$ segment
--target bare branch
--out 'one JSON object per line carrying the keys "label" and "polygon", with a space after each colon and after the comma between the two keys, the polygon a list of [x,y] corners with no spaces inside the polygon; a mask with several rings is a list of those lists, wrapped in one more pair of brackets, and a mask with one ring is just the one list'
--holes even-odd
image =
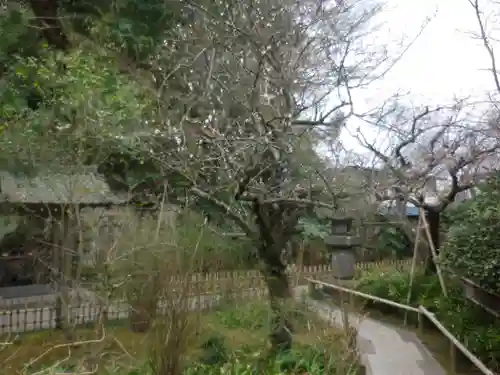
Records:
{"label": "bare branch", "polygon": [[500,81],[498,73],[496,59],[496,55],[494,50],[490,42],[490,38],[487,34],[485,23],[482,12],[479,5],[479,0],[468,0],[469,4],[471,5],[474,10],[475,15],[478,27],[479,27],[479,36],[486,50],[489,57],[490,63],[490,69],[497,93],[500,94]]}
{"label": "bare branch", "polygon": [[[456,197],[461,192],[471,188],[478,182],[474,177],[468,181],[465,177],[467,169],[498,153],[499,143],[488,130],[490,125],[471,124],[471,117],[460,117],[460,110],[465,107],[462,102],[449,107],[440,106],[434,109],[425,108],[415,111],[404,108],[398,111],[382,112],[382,116],[374,124],[384,129],[384,137],[397,142],[391,146],[387,152],[376,146],[375,141],[369,141],[359,131],[356,136],[362,145],[374,154],[382,163],[382,167],[390,171],[391,179],[380,184],[382,190],[375,194],[379,200],[395,199],[395,194],[402,194],[405,199],[418,206],[439,211],[445,209]],[[439,182],[437,194],[438,201],[427,203],[425,195],[430,194],[426,187],[431,178]],[[413,112],[411,116],[406,115]]]}

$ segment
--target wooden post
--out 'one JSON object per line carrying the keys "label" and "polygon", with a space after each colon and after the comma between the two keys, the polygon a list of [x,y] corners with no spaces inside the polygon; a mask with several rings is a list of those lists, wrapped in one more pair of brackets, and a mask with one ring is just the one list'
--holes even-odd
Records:
{"label": "wooden post", "polygon": [[456,347],[454,344],[451,340],[449,340],[450,358],[450,371],[452,375],[456,375],[457,373],[457,352]]}
{"label": "wooden post", "polygon": [[72,258],[71,254],[72,248],[70,239],[71,235],[70,230],[71,232],[70,222],[72,213],[67,212],[67,208],[63,207],[61,214],[61,245],[60,249],[61,253],[60,286],[60,293],[62,305],[62,325],[63,330],[68,331],[70,330],[71,321],[70,306],[70,284],[72,276]]}
{"label": "wooden post", "polygon": [[349,302],[350,308],[349,310],[353,313],[355,313],[355,299],[354,295],[350,293],[349,296]]}
{"label": "wooden post", "polygon": [[423,314],[419,311],[417,314],[418,324],[418,332],[420,336],[421,338],[424,332],[424,318]]}
{"label": "wooden post", "polygon": [[296,284],[295,286],[299,286],[302,281],[303,265],[303,260],[305,249],[305,240],[302,240],[299,250],[298,259],[297,258],[296,269],[296,276],[295,280]]}
{"label": "wooden post", "polygon": [[72,225],[71,225],[75,218],[73,213],[68,213],[66,207],[60,206],[60,211],[53,226],[53,238],[54,260],[53,269],[54,281],[56,284],[57,297],[56,302],[56,328],[65,330],[69,338],[71,331],[70,291],[73,272],[73,267],[74,235]]}
{"label": "wooden post", "polygon": [[314,283],[310,281],[308,285],[308,289],[309,297],[315,298],[316,289],[315,288],[315,283]]}
{"label": "wooden post", "polygon": [[61,216],[59,212],[57,212],[56,218],[52,218],[51,226],[52,236],[52,253],[51,276],[51,282],[55,291],[56,295],[55,308],[55,329],[62,329],[62,299],[61,294],[60,271],[62,267],[61,260],[61,232],[60,228],[61,222]]}
{"label": "wooden post", "polygon": [[348,313],[345,301],[344,292],[342,291],[340,291],[341,306],[341,310],[343,325],[345,330],[348,336],[350,334],[349,327],[349,320]]}

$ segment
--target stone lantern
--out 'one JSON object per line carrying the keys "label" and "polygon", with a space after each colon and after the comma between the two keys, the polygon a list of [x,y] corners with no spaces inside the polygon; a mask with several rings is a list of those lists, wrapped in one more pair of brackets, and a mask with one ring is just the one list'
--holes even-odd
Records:
{"label": "stone lantern", "polygon": [[361,238],[353,233],[352,230],[353,219],[348,217],[336,218],[332,219],[332,235],[325,238],[325,243],[331,259],[333,274],[335,278],[347,280],[355,278],[355,264],[356,260],[355,253],[356,248],[361,245]]}

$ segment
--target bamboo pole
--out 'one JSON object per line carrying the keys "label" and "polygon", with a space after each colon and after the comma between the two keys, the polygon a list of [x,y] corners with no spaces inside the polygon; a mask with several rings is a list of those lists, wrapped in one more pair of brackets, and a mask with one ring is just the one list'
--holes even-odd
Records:
{"label": "bamboo pole", "polygon": [[422,306],[419,306],[420,311],[450,342],[450,345],[454,346],[479,370],[485,375],[495,375],[483,362],[467,349],[467,347],[463,344],[451,333],[443,325],[435,316],[434,314],[430,312]]}
{"label": "bamboo pole", "polygon": [[445,297],[449,296],[448,295],[441,269],[438,263],[437,254],[436,249],[434,245],[425,214],[424,210],[420,207],[420,215],[422,218],[425,232],[427,236],[428,241],[432,256],[432,259],[435,265],[437,273],[442,290]]}
{"label": "bamboo pole", "polygon": [[360,292],[353,289],[347,288],[339,285],[317,280],[310,278],[306,278],[307,282],[314,284],[318,286],[322,286],[333,289],[339,292],[343,292],[366,299],[377,302],[381,303],[401,309],[406,310],[417,313],[419,312],[419,308],[414,307],[399,303],[389,300],[382,298],[377,297],[372,295]]}
{"label": "bamboo pole", "polygon": [[[416,230],[415,242],[413,251],[413,255],[410,274],[409,288],[407,296],[407,305],[410,305],[412,290],[417,260],[418,249],[420,241],[420,234],[422,227],[422,215],[419,215],[418,224]],[[405,311],[404,321],[404,325],[407,326],[408,316],[408,311]]]}

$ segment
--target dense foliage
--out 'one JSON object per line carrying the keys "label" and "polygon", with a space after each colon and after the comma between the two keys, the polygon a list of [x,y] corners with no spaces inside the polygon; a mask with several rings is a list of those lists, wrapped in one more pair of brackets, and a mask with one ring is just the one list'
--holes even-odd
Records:
{"label": "dense foliage", "polygon": [[[9,35],[10,47],[20,49],[6,54],[6,47],[0,44],[0,52],[5,63],[1,77],[0,104],[0,117],[2,125],[0,168],[19,175],[52,173],[56,172],[75,173],[87,169],[87,165],[98,165],[109,158],[114,149],[127,149],[121,146],[120,137],[144,130],[144,123],[154,111],[154,95],[141,87],[137,82],[117,69],[115,59],[105,45],[83,42],[77,47],[64,52],[54,50],[50,43],[42,39],[36,34],[27,36],[12,34],[12,23],[16,18],[19,29],[23,26],[29,31],[29,21],[33,15],[29,8],[16,8],[12,5],[7,7],[0,27],[3,35]],[[33,50],[24,52],[20,47],[33,44]],[[140,149],[136,148],[135,155]]]}
{"label": "dense foliage", "polygon": [[449,214],[449,229],[446,237],[446,241],[442,249],[442,262],[453,272],[461,276],[468,278],[493,291],[500,292],[500,250],[500,176],[497,175],[490,179],[481,189],[478,195],[471,201],[459,206]]}
{"label": "dense foliage", "polygon": [[375,243],[368,249],[381,259],[401,259],[411,257],[413,249],[413,245],[411,241],[400,227],[391,223],[382,223],[378,231],[377,231]]}
{"label": "dense foliage", "polygon": [[[342,356],[339,350],[341,346],[338,341],[342,341],[343,337],[320,339],[319,332],[327,327],[315,326],[315,322],[311,320],[308,313],[299,309],[291,312],[296,328],[300,333],[306,326],[310,334],[317,335],[318,341],[312,344],[303,342],[290,352],[267,358],[265,348],[252,346],[251,342],[236,350],[232,348],[228,337],[218,332],[207,338],[202,344],[201,361],[186,370],[185,375],[199,375],[203,374],[216,375],[228,374],[233,375],[267,374],[271,375],[286,374],[301,374],[320,375],[324,374],[339,375],[355,375],[359,373],[359,368],[356,362],[348,364],[348,358]],[[226,307],[214,313],[217,323],[221,326],[212,329],[221,328],[222,332],[229,330],[235,334],[239,332],[256,332],[267,330],[270,320],[270,311],[257,302],[247,305]],[[329,332],[335,336],[334,330]],[[337,340],[337,345],[333,344]]]}

